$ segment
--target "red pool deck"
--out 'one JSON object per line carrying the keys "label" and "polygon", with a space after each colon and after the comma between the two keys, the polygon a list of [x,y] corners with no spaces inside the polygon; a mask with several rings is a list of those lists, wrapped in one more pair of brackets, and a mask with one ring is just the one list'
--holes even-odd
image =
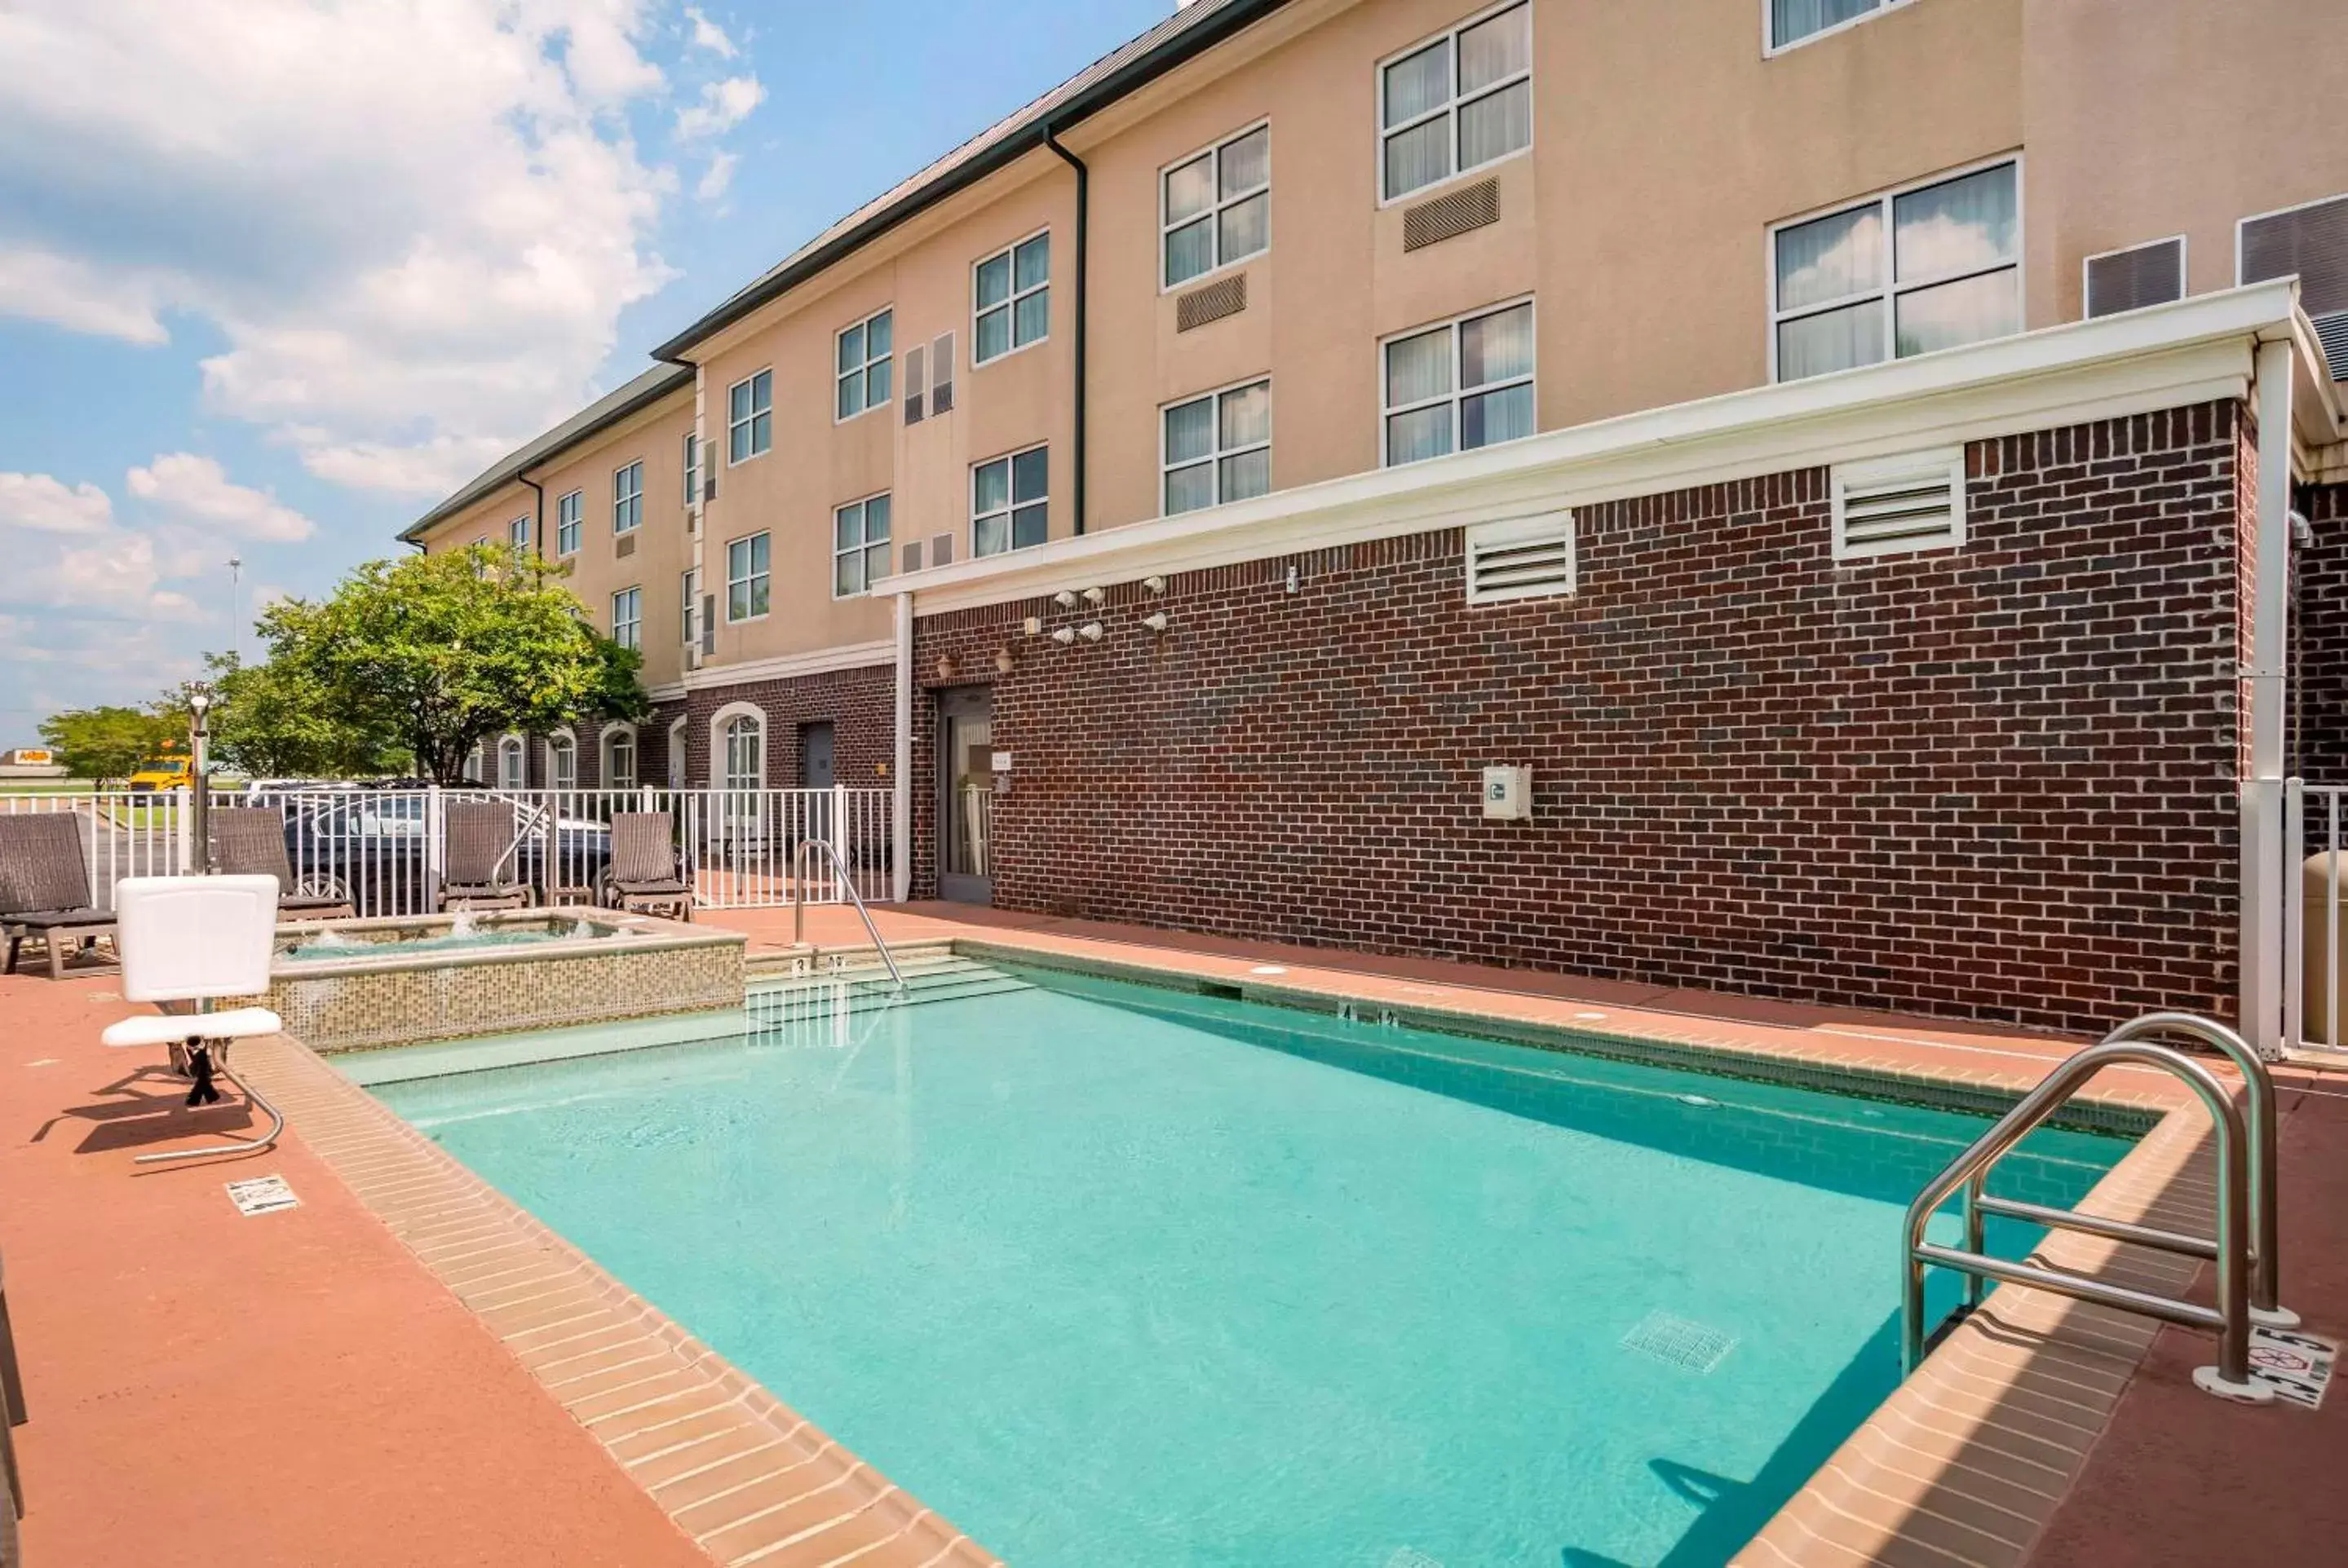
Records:
{"label": "red pool deck", "polygon": [[[242,1128],[240,1105],[188,1112],[166,1080],[126,1076],[161,1054],[102,1049],[98,1030],[128,1012],[105,969],[67,979],[0,979],[0,1239],[33,1420],[16,1433],[28,1489],[27,1564],[444,1564],[986,1562],[983,1553],[735,1375],[291,1042],[266,1042],[241,1059],[287,1106],[293,1131],[273,1153],[157,1171],[130,1158]],[[1738,1560],[1766,1564],[2314,1564],[2347,1560],[2348,1407],[2237,1409],[2190,1389],[2207,1338],[2011,1289],[1958,1333]],[[1814,1067],[2009,1092],[2033,1083],[2076,1041],[1879,1014],[928,906],[877,912],[891,941],[929,938],[1543,1028],[1562,1027]],[[2348,1084],[2282,1072],[2287,1300],[2335,1338],[2348,1327]],[[2167,1121],[2095,1197],[2107,1214],[2206,1214],[2206,1138],[2182,1115]],[[250,1219],[236,1214],[222,1183],[263,1173],[284,1175],[303,1206]],[[2179,1100],[2158,1074],[2107,1074],[2101,1099],[2158,1112]],[[705,912],[772,953],[789,944],[789,910]],[[861,942],[852,911],[810,910],[809,937],[829,946]],[[2160,1265],[2068,1235],[2115,1271],[2161,1280]],[[829,1466],[815,1512],[799,1477]],[[822,1450],[776,1463],[791,1441]]]}

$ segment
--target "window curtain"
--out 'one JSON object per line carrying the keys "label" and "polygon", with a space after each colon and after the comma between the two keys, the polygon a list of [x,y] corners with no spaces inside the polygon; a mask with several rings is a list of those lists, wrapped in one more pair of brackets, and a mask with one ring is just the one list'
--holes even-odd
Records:
{"label": "window curtain", "polygon": [[1882,0],[1772,0],[1772,46],[1782,46],[1877,8]]}

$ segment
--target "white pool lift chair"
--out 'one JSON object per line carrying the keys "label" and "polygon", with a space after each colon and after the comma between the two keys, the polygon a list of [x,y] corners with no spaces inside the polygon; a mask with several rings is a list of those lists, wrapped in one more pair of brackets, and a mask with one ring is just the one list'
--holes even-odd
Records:
{"label": "white pool lift chair", "polygon": [[129,1018],[108,1026],[100,1037],[108,1047],[170,1046],[171,1071],[194,1081],[185,1103],[193,1108],[222,1098],[212,1080],[226,1077],[271,1123],[265,1134],[254,1140],[139,1155],[138,1163],[157,1163],[256,1152],[273,1147],[285,1126],[282,1113],[230,1071],[229,1048],[236,1039],[281,1033],[283,1022],[275,1012],[258,1007],[215,1012],[209,1009],[215,999],[266,994],[276,929],[277,879],[269,876],[126,877],[115,888],[116,927],[124,999],[168,1005],[195,1003],[196,1011]]}

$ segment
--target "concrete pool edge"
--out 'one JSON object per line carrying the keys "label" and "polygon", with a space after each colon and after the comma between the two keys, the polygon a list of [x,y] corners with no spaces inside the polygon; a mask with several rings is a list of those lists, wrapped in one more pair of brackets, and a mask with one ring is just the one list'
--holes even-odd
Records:
{"label": "concrete pool edge", "polygon": [[863,1568],[984,1568],[997,1560],[834,1440],[399,1117],[299,1040],[284,1036],[249,1043],[238,1068],[282,1107],[306,1144],[427,1271],[464,1304],[689,1539],[714,1561],[808,1568],[852,1560]]}

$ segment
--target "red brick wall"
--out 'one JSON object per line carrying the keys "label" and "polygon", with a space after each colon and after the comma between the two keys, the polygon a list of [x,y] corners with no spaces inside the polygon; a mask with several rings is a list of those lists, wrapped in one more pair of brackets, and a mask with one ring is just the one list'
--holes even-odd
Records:
{"label": "red brick wall", "polygon": [[769,788],[798,786],[800,725],[829,721],[834,727],[834,782],[857,788],[888,786],[894,756],[894,668],[885,664],[772,681],[714,687],[691,692],[687,698],[685,735],[689,784],[701,788],[724,782],[712,777],[710,721],[720,709],[741,701],[762,709],[767,723],[766,778]]}
{"label": "red brick wall", "polygon": [[2302,487],[2296,498],[2298,509],[2310,519],[2313,543],[2296,554],[2293,640],[2295,700],[2291,741],[2294,771],[2312,783],[2348,785],[2348,484]]}
{"label": "red brick wall", "polygon": [[[924,686],[992,682],[996,747],[1014,753],[1010,793],[996,801],[994,890],[999,906],[1215,932],[2088,1030],[2159,1004],[2231,1015],[2235,899],[2237,408],[2226,403],[1972,446],[1965,549],[1835,566],[1823,469],[1586,507],[1579,517],[1580,590],[1574,597],[1469,608],[1457,529],[1179,575],[1159,597],[1122,583],[1097,612],[1034,600],[923,620],[914,665]],[[916,703],[916,895],[935,888],[933,708]],[[1478,770],[1491,763],[1534,768],[1536,820],[1488,824],[1478,815]],[[1019,631],[1028,613],[1054,627],[1099,618],[1109,635],[1065,649]],[[1173,620],[1163,638],[1138,625],[1154,609]]]}

